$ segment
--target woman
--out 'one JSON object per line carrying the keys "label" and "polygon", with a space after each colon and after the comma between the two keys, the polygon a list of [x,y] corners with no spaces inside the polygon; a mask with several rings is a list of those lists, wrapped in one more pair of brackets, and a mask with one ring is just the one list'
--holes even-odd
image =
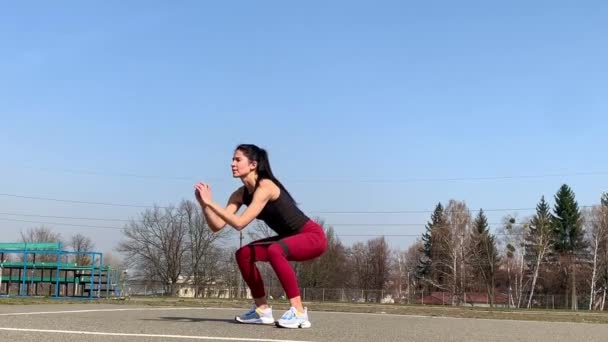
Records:
{"label": "woman", "polygon": [[[212,193],[208,184],[200,183],[195,185],[195,195],[202,208],[210,228],[215,232],[220,231],[227,224],[240,231],[256,218],[265,222],[277,235],[272,237],[255,241],[239,249],[235,254],[240,271],[251,291],[255,303],[252,309],[244,314],[234,318],[239,322],[246,323],[269,324],[275,323],[271,309],[268,305],[262,278],[255,262],[260,261],[269,262],[276,273],[290,302],[290,309],[276,322],[277,326],[289,328],[309,328],[311,324],[308,318],[307,309],[303,307],[296,275],[288,261],[304,261],[319,257],[326,250],[327,240],[322,227],[307,216],[299,209],[291,195],[272,173],[267,153],[264,149],[252,144],[240,144],[235,150],[231,164],[233,177],[240,178],[244,185],[232,193],[225,208],[212,200]],[[239,217],[236,213],[243,204],[248,207]]]}

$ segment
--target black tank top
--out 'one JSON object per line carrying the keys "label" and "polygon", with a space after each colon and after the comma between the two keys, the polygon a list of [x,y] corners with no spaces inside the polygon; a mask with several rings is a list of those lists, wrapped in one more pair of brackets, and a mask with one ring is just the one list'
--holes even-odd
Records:
{"label": "black tank top", "polygon": [[[273,201],[268,201],[265,206],[257,217],[259,219],[263,221],[280,236],[290,235],[296,233],[309,219],[295,204],[293,200],[281,189],[279,197]],[[243,186],[243,204],[249,206],[251,203],[253,198],[253,194],[249,194],[248,189]]]}

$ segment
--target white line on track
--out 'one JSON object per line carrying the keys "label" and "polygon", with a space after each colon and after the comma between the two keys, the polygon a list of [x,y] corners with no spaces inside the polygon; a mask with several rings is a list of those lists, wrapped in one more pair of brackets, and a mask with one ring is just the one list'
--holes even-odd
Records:
{"label": "white line on track", "polygon": [[87,335],[110,336],[135,337],[149,337],[163,339],[180,339],[203,340],[232,341],[244,341],[267,342],[309,342],[307,341],[286,340],[270,339],[244,338],[230,337],[193,336],[181,335],[172,335],[150,334],[113,333],[105,332],[76,331],[60,330],[29,329],[15,328],[0,328],[0,331],[32,332],[37,333],[49,333],[66,334]]}
{"label": "white line on track", "polygon": [[33,315],[61,314],[78,313],[104,312],[110,312],[133,311],[154,311],[187,310],[202,310],[207,308],[181,307],[178,308],[174,307],[168,307],[164,308],[156,307],[154,308],[136,308],[114,309],[98,309],[80,310],[58,311],[32,312],[3,313],[0,316],[10,316]]}

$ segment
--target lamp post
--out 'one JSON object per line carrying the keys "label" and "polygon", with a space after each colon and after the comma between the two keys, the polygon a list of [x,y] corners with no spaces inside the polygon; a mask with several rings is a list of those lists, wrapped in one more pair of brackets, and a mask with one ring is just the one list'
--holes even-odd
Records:
{"label": "lamp post", "polygon": [[123,272],[122,293],[124,298],[125,297],[126,299],[125,291],[126,293],[126,286],[128,273],[128,269],[125,269]]}
{"label": "lamp post", "polygon": [[[243,296],[244,291],[243,290],[243,286],[242,277],[238,271],[238,265],[237,268],[237,286],[238,288],[236,296],[238,298],[242,298]],[[242,248],[243,244],[243,232],[241,229],[239,232],[239,238],[240,244],[239,242],[239,247]]]}

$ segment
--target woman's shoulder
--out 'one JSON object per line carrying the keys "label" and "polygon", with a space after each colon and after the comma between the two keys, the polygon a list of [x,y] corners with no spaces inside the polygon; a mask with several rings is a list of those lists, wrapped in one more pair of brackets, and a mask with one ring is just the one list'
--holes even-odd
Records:
{"label": "woman's shoulder", "polygon": [[276,199],[279,195],[280,193],[280,189],[278,185],[270,179],[263,179],[259,181],[258,189],[257,187],[256,191],[259,189],[264,189],[270,196],[271,200],[272,200]]}
{"label": "woman's shoulder", "polygon": [[264,178],[259,181],[259,186],[257,187],[277,187],[277,184],[270,179]]}

